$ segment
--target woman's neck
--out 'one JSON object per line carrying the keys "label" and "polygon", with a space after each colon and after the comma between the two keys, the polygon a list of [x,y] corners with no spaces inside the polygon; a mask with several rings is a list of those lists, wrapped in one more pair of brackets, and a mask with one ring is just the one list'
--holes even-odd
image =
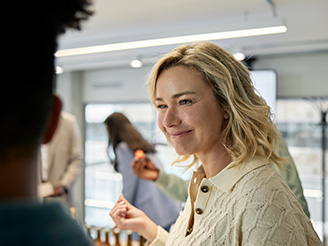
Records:
{"label": "woman's neck", "polygon": [[218,149],[216,145],[216,147],[206,153],[197,155],[203,166],[206,176],[206,178],[210,178],[213,177],[223,170],[224,168],[232,162],[232,159],[225,147],[222,144]]}

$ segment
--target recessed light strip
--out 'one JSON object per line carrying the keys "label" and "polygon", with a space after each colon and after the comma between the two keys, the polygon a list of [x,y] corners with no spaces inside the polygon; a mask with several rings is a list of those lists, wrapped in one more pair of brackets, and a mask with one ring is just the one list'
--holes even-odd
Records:
{"label": "recessed light strip", "polygon": [[155,39],[136,41],[119,43],[86,47],[77,48],[69,49],[65,49],[57,51],[55,55],[57,57],[63,57],[81,55],[100,53],[107,52],[125,50],[142,48],[160,46],[202,41],[216,40],[237,38],[254,36],[274,34],[283,33],[287,31],[287,26],[272,26],[274,27],[269,27],[249,29],[221,32],[203,34],[182,36],[166,38]]}

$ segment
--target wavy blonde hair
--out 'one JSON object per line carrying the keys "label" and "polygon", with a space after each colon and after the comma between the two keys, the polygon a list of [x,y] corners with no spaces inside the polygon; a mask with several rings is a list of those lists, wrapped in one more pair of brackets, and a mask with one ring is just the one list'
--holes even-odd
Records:
{"label": "wavy blonde hair", "polygon": [[[250,77],[249,71],[229,53],[223,49],[212,43],[199,43],[190,45],[182,45],[176,48],[166,55],[155,64],[152,69],[148,81],[148,92],[155,106],[155,97],[157,80],[161,72],[174,66],[182,66],[199,71],[211,87],[218,102],[226,111],[229,115],[228,123],[223,133],[223,143],[232,158],[234,162],[233,166],[239,166],[246,161],[256,156],[263,157],[280,166],[280,162],[283,161],[276,153],[280,135],[272,119],[270,108],[262,97],[257,94]],[[184,161],[191,156],[180,156],[176,162]],[[191,165],[197,162],[197,157],[194,156],[194,160]]]}

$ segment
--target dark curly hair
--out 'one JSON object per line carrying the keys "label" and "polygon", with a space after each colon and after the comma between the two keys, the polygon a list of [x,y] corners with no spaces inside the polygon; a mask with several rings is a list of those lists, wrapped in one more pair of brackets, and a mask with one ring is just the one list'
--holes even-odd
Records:
{"label": "dark curly hair", "polygon": [[0,159],[3,159],[6,152],[11,149],[34,147],[39,143],[45,126],[51,103],[55,76],[54,62],[55,60],[54,54],[57,49],[57,38],[59,34],[64,33],[67,28],[81,29],[81,20],[85,20],[93,13],[88,9],[90,5],[89,0],[37,0],[35,1],[8,1],[4,4],[7,11],[6,23],[2,31],[3,34],[2,43],[5,48],[1,56],[5,62],[2,68],[2,76],[0,104],[2,106],[0,124]]}

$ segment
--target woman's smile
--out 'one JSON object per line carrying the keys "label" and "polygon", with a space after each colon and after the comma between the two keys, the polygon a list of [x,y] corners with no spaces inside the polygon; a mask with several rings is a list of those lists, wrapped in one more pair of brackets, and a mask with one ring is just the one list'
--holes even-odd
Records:
{"label": "woman's smile", "polygon": [[192,133],[192,130],[186,130],[184,131],[179,131],[172,133],[168,133],[169,135],[172,139],[176,139],[184,137],[191,134],[189,133]]}

